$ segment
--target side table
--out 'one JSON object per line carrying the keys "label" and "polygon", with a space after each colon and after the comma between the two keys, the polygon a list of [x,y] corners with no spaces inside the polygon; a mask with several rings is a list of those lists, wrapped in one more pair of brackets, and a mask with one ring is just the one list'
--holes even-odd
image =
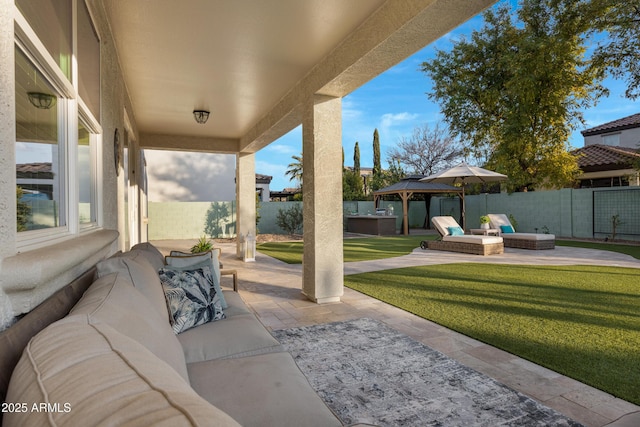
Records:
{"label": "side table", "polygon": [[476,229],[470,229],[471,234],[474,235],[481,235],[490,236],[488,235],[500,236],[501,233],[499,229],[486,229],[478,228]]}

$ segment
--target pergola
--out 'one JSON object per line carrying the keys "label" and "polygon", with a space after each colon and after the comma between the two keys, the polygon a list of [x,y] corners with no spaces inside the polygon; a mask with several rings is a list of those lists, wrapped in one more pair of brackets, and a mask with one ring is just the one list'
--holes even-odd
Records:
{"label": "pergola", "polygon": [[[462,189],[458,187],[454,187],[446,184],[421,182],[419,179],[424,178],[424,175],[413,175],[404,178],[400,181],[392,185],[374,192],[374,204],[377,208],[382,195],[399,195],[402,200],[403,212],[403,235],[409,235],[408,212],[408,201],[415,193],[453,193],[462,194]],[[429,208],[427,203],[427,216],[429,216]]]}

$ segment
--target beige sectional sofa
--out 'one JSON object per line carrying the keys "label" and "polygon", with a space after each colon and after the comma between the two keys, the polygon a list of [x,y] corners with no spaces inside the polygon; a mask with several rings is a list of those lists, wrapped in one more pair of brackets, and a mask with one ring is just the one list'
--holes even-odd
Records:
{"label": "beige sectional sofa", "polygon": [[222,291],[228,307],[224,311],[226,318],[197,326],[177,335],[172,330],[158,271],[163,265],[163,256],[150,244],[142,244],[125,253],[103,261],[96,266],[97,277],[67,316],[45,328],[28,342],[9,380],[6,402],[22,403],[25,410],[5,413],[1,424],[7,427],[28,425],[85,426],[98,425],[165,426],[338,426],[342,425],[311,387],[289,353],[285,352],[247,307],[235,291]]}

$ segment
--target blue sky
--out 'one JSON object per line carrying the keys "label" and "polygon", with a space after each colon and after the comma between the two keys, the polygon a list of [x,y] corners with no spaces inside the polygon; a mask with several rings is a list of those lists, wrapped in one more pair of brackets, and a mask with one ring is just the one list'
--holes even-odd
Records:
{"label": "blue sky", "polygon": [[[470,34],[474,30],[481,29],[483,21],[481,16],[476,16],[443,37],[359,88],[343,99],[342,141],[345,152],[345,166],[353,163],[353,150],[356,140],[360,143],[361,167],[372,167],[372,145],[374,128],[379,130],[383,168],[387,166],[387,152],[394,147],[402,136],[409,137],[415,128],[428,122],[430,126],[443,119],[438,105],[428,99],[427,93],[431,90],[431,82],[427,75],[420,70],[420,64],[434,57],[436,49],[449,50],[452,45],[451,41]],[[296,185],[284,175],[292,155],[300,154],[302,150],[302,129],[298,127],[256,154],[256,173],[274,176],[270,186],[271,190],[278,190]],[[603,83],[610,91],[609,97],[601,99],[597,106],[585,111],[586,128],[640,112],[640,101],[632,101],[624,98],[625,85],[623,81],[608,79]],[[580,129],[570,137],[570,144],[576,148],[584,146]]]}

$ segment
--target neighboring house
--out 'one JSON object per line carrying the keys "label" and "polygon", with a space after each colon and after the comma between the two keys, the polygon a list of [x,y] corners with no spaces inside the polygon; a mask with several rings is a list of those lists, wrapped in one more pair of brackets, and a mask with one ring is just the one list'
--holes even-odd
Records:
{"label": "neighboring house", "polygon": [[582,131],[585,147],[572,151],[579,156],[578,163],[583,173],[579,176],[579,188],[586,188],[626,186],[640,186],[639,172],[636,168],[640,162],[640,113],[619,119]]}
{"label": "neighboring house", "polygon": [[603,145],[617,147],[625,147],[635,149],[640,149],[640,113],[638,113],[619,119],[582,131],[585,146],[594,145]]}
{"label": "neighboring house", "polygon": [[285,188],[280,191],[270,191],[270,197],[271,201],[277,202],[290,201],[294,201],[295,195],[299,194],[303,191],[299,188]]}
{"label": "neighboring house", "polygon": [[269,190],[270,183],[273,177],[261,174],[256,174],[256,191],[259,196],[260,202],[266,202],[270,201],[270,188]]}
{"label": "neighboring house", "polygon": [[635,149],[624,147],[615,147],[597,144],[599,145],[590,145],[573,151],[574,154],[578,155],[578,164],[583,173],[579,177],[579,188],[586,188],[628,186],[636,186],[640,185],[639,176],[639,171],[632,166],[640,162],[640,153]]}
{"label": "neighboring house", "polygon": [[[365,195],[371,193],[371,183],[373,172],[373,168],[361,167],[360,170],[360,175],[362,179],[363,183],[363,191]],[[353,172],[354,168],[350,166],[345,166],[345,170],[346,169]]]}

